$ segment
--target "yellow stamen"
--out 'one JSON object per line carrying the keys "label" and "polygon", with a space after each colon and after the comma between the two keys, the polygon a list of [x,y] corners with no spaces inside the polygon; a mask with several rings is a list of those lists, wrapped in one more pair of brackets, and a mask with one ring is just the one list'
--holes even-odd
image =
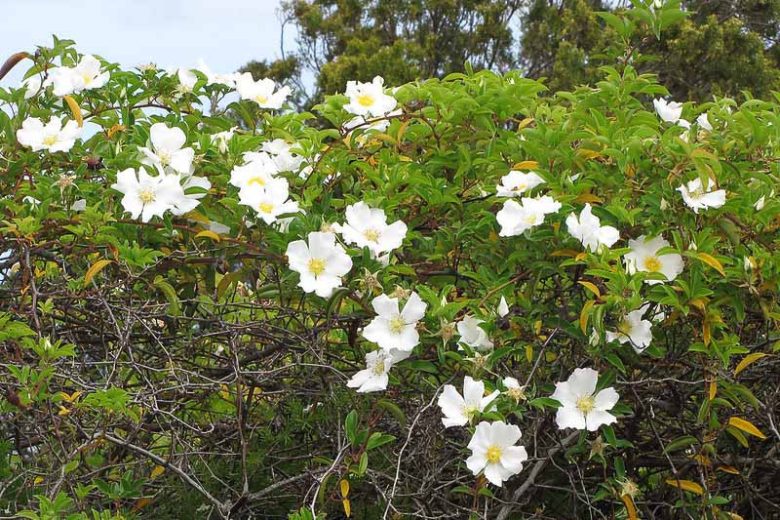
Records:
{"label": "yellow stamen", "polygon": [[400,334],[403,330],[406,325],[404,321],[399,315],[390,320],[389,327],[390,331],[394,334]]}
{"label": "yellow stamen", "polygon": [[577,409],[581,411],[583,414],[587,414],[594,410],[595,406],[595,400],[593,396],[583,396],[578,399],[576,403]]}
{"label": "yellow stamen", "polygon": [[155,201],[156,195],[154,191],[147,188],[140,191],[138,196],[141,201],[145,204],[147,204]]}
{"label": "yellow stamen", "polygon": [[258,176],[250,178],[247,182],[247,186],[248,185],[256,184],[262,187],[266,186],[266,180],[262,177]]}
{"label": "yellow stamen", "polygon": [[618,331],[627,336],[630,336],[632,329],[631,323],[624,319],[618,326]]}
{"label": "yellow stamen", "polygon": [[254,100],[259,104],[266,104],[268,101],[268,96],[258,95],[254,97]]}
{"label": "yellow stamen", "polygon": [[492,464],[495,464],[501,461],[500,460],[502,455],[502,450],[499,446],[491,445],[487,450],[486,457],[487,461]]}
{"label": "yellow stamen", "polygon": [[661,262],[658,257],[654,256],[650,256],[644,259],[644,266],[647,271],[652,272],[659,272],[662,266]]}
{"label": "yellow stamen", "polygon": [[266,202],[267,203],[260,203],[259,208],[260,212],[268,214],[272,213],[273,209],[274,209],[274,205]]}
{"label": "yellow stamen", "polygon": [[373,97],[374,96],[372,96],[368,94],[362,94],[357,97],[357,100],[358,104],[364,107],[369,107],[373,105],[375,101]]}
{"label": "yellow stamen", "polygon": [[384,364],[383,360],[379,360],[372,368],[372,371],[374,375],[379,376],[383,374],[385,370],[384,369]]}
{"label": "yellow stamen", "polygon": [[380,233],[377,230],[373,229],[368,229],[363,232],[363,234],[364,238],[369,241],[372,242],[377,242],[379,238]]}
{"label": "yellow stamen", "polygon": [[46,146],[50,146],[54,145],[57,141],[57,136],[55,135],[49,135],[45,137],[44,136],[43,142]]}
{"label": "yellow stamen", "polygon": [[308,269],[310,273],[316,276],[320,275],[324,272],[325,268],[325,263],[323,260],[316,258],[311,258],[308,263]]}
{"label": "yellow stamen", "polygon": [[158,150],[157,155],[162,165],[165,166],[169,165],[172,159],[171,154],[166,151],[159,151]]}

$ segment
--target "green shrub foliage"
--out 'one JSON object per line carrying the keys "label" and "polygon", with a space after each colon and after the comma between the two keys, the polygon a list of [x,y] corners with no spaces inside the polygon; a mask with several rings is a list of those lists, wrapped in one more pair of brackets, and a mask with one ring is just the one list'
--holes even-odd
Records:
{"label": "green shrub foliage", "polygon": [[[25,518],[461,518],[769,518],[777,515],[778,345],[780,101],[718,99],[702,104],[661,102],[667,90],[651,75],[637,73],[628,59],[602,69],[595,85],[554,94],[518,73],[472,72],[400,85],[353,85],[303,114],[285,108],[286,91],[200,71],[124,70],[102,58],[94,68],[65,40],[17,62],[30,67],[26,87],[0,89],[1,282],[0,362],[0,506]],[[646,7],[632,21],[652,27],[659,13]],[[59,116],[65,129],[44,126]]]}

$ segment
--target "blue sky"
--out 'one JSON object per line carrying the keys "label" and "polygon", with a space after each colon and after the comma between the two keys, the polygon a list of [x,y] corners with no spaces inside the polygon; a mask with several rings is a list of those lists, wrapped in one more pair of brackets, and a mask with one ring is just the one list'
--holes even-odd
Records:
{"label": "blue sky", "polygon": [[[200,57],[217,73],[231,72],[252,59],[272,59],[280,57],[281,26],[277,14],[279,0],[0,0],[0,10],[4,18],[0,26],[0,63],[13,53],[24,50],[33,51],[37,45],[51,44],[51,35],[76,40],[78,52],[96,54],[127,67],[153,62],[162,67],[193,66]],[[18,84],[24,70],[21,63],[0,85],[9,86]],[[289,25],[285,33],[286,50],[293,50],[295,37]]]}

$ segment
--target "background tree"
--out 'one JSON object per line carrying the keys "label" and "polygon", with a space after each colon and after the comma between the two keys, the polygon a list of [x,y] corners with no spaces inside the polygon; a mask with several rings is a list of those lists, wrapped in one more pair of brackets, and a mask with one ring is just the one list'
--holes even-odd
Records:
{"label": "background tree", "polygon": [[[597,0],[375,0],[364,2],[353,0],[294,0],[282,4],[283,20],[297,28],[296,67],[282,66],[267,73],[276,80],[288,80],[300,88],[302,75],[311,74],[315,76],[310,102],[320,100],[324,93],[342,92],[348,80],[369,80],[379,73],[392,85],[427,77],[440,77],[463,70],[466,60],[477,70],[484,68],[501,71],[520,65],[531,78],[544,78],[552,92],[594,82],[599,78],[598,67],[614,61],[615,53],[608,50],[616,35],[596,13],[624,8]],[[738,96],[743,89],[758,97],[767,97],[772,89],[780,88],[780,48],[777,37],[780,26],[780,0],[712,1],[695,0],[683,2],[683,7],[691,16],[668,30],[665,39],[660,42],[649,33],[636,35],[634,56],[639,70],[656,72],[674,97],[708,101],[712,95]],[[266,72],[255,67],[255,73]]]}

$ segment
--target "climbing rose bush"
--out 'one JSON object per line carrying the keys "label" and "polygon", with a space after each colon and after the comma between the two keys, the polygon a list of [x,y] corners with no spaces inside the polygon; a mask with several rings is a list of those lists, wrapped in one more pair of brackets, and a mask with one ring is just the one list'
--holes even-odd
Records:
{"label": "climbing rose bush", "polygon": [[556,94],[518,73],[471,72],[404,85],[354,82],[307,113],[288,105],[289,88],[267,79],[213,73],[205,64],[166,72],[151,65],[127,71],[100,57],[79,54],[69,41],[55,40],[53,47],[14,57],[5,66],[28,66],[24,85],[0,88],[1,277],[0,506],[28,518],[462,518],[749,518],[777,514],[778,348],[780,101],[718,99],[699,105],[670,100],[654,76],[638,74],[630,64],[604,68],[601,83]]}

